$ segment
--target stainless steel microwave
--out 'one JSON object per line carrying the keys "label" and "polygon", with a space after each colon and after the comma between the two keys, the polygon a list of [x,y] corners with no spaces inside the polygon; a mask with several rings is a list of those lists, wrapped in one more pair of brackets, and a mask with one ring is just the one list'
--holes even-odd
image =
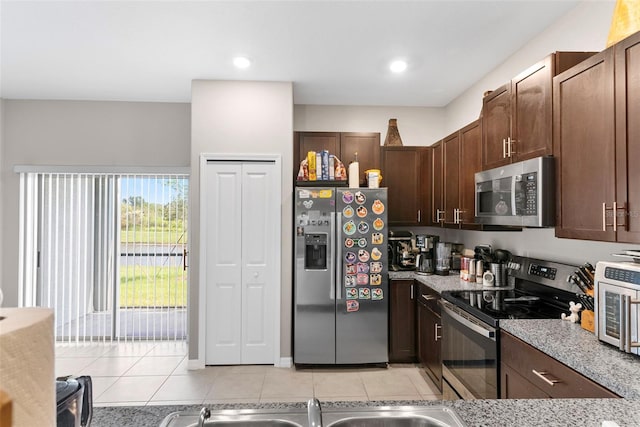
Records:
{"label": "stainless steel microwave", "polygon": [[640,355],[640,339],[639,335],[640,313],[640,264],[628,262],[601,262],[597,262],[595,277],[595,333],[599,340],[613,345],[625,352]]}
{"label": "stainless steel microwave", "polygon": [[523,161],[484,171],[475,174],[475,222],[481,224],[534,227],[546,227],[555,226],[555,163],[553,157],[546,156]]}

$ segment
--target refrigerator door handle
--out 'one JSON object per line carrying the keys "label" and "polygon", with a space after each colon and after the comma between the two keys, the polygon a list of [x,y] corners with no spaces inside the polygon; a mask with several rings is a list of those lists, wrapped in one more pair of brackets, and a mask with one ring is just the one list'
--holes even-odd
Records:
{"label": "refrigerator door handle", "polygon": [[336,258],[334,255],[336,252],[336,243],[337,239],[336,230],[336,213],[331,211],[330,216],[329,251],[331,253],[327,254],[329,262],[330,282],[330,294],[329,296],[330,300],[335,300],[336,282],[336,273],[335,275],[336,268],[335,266],[337,262]]}
{"label": "refrigerator door handle", "polygon": [[336,296],[337,301],[342,299],[342,288],[343,284],[342,269],[342,243],[338,241],[338,235],[341,235],[342,227],[342,213],[338,211],[337,216],[337,229],[334,235],[334,239],[335,243],[334,245],[336,257],[332,257],[335,261],[335,279],[334,283],[336,290],[337,298]]}

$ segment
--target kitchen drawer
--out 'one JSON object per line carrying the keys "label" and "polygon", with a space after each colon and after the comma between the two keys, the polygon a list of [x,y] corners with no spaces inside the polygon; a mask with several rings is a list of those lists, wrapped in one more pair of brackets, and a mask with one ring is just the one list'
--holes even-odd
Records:
{"label": "kitchen drawer", "polygon": [[609,398],[620,397],[612,392],[587,378],[565,365],[517,338],[501,330],[501,363],[507,366],[544,393],[553,398]]}
{"label": "kitchen drawer", "polygon": [[418,300],[423,304],[435,314],[439,316],[440,314],[440,307],[438,303],[440,297],[439,293],[429,287],[425,284],[419,283],[419,289]]}
{"label": "kitchen drawer", "polygon": [[500,365],[500,399],[519,399],[542,398],[549,398],[550,396],[535,386],[520,375],[513,369],[509,366],[502,363]]}

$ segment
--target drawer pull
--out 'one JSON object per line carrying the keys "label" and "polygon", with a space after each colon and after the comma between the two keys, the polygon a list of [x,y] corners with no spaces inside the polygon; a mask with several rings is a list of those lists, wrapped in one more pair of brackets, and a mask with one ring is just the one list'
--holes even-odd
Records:
{"label": "drawer pull", "polygon": [[442,337],[442,336],[438,334],[440,328],[441,330],[442,326],[437,324],[434,324],[434,335],[435,339],[434,340],[435,342],[439,341]]}
{"label": "drawer pull", "polygon": [[427,301],[431,301],[437,299],[437,297],[430,295],[424,295],[424,294],[420,297]]}
{"label": "drawer pull", "polygon": [[557,379],[553,378],[547,378],[546,375],[548,375],[548,372],[544,371],[539,372],[534,369],[532,369],[532,373],[534,374],[551,386],[553,386],[557,383],[560,383],[561,381]]}

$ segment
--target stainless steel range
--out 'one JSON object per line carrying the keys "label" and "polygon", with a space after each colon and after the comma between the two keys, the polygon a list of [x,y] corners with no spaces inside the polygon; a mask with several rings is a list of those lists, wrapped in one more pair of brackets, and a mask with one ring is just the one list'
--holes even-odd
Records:
{"label": "stainless steel range", "polygon": [[443,399],[494,399],[500,397],[499,346],[499,329],[501,319],[533,319],[560,318],[562,313],[568,313],[569,301],[577,301],[576,296],[581,290],[575,285],[567,282],[567,278],[575,272],[576,266],[535,259],[514,256],[510,262],[509,279],[510,286],[503,288],[484,288],[480,290],[448,291],[442,292],[442,329]]}

